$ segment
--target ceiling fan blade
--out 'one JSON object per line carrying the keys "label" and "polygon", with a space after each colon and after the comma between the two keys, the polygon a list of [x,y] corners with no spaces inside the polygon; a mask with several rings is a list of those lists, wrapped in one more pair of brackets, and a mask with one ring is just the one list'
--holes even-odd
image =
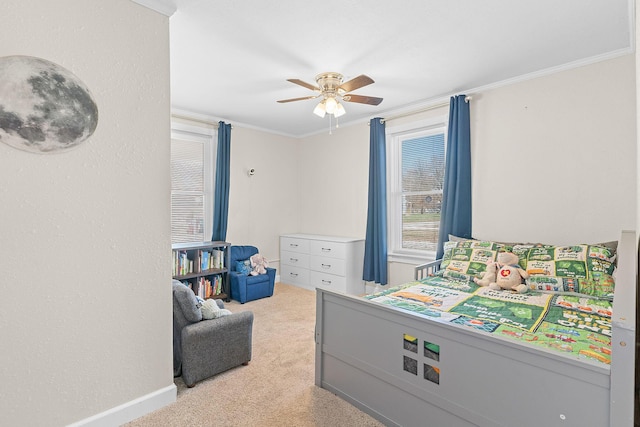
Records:
{"label": "ceiling fan blade", "polygon": [[281,100],[276,101],[279,103],[284,103],[296,101],[311,99],[317,98],[320,95],[315,95],[313,96],[309,96],[297,98],[296,98]]}
{"label": "ceiling fan blade", "polygon": [[369,77],[365,75],[360,75],[344,83],[337,88],[345,91],[343,92],[349,92],[368,85],[374,83],[374,80]]}
{"label": "ceiling fan blade", "polygon": [[290,82],[304,87],[311,90],[315,91],[319,91],[321,90],[320,88],[316,86],[298,79],[288,79],[286,80]]}
{"label": "ceiling fan blade", "polygon": [[343,100],[347,102],[352,102],[373,105],[379,105],[383,100],[383,98],[374,97],[348,94],[343,96]]}

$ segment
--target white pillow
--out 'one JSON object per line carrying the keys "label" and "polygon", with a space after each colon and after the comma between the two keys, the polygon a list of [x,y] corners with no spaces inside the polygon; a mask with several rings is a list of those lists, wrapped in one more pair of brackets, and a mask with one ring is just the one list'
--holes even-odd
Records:
{"label": "white pillow", "polygon": [[208,299],[203,302],[201,309],[203,319],[213,319],[227,315],[232,313],[228,310],[219,308],[214,299]]}

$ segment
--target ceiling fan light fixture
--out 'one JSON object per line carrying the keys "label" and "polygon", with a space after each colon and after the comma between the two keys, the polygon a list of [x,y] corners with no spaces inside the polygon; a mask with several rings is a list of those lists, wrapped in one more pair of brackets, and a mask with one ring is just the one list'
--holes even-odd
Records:
{"label": "ceiling fan light fixture", "polygon": [[372,105],[378,105],[382,102],[382,98],[351,94],[351,92],[360,88],[374,83],[373,79],[363,74],[344,82],[342,74],[334,72],[326,72],[316,75],[316,85],[311,84],[298,79],[286,79],[288,81],[316,92],[316,94],[311,96],[302,97],[279,100],[276,102],[283,103],[302,100],[319,98],[321,99],[312,112],[319,117],[323,118],[328,114],[329,118],[330,130],[331,128],[332,115],[336,120],[336,128],[338,118],[346,114],[343,103],[348,102]]}
{"label": "ceiling fan light fixture", "polygon": [[326,114],[325,101],[323,100],[316,106],[313,112],[313,113],[321,118],[324,118],[325,114]]}
{"label": "ceiling fan light fixture", "polygon": [[338,103],[335,98],[330,96],[325,100],[325,104],[326,112],[330,114],[333,114],[338,104]]}

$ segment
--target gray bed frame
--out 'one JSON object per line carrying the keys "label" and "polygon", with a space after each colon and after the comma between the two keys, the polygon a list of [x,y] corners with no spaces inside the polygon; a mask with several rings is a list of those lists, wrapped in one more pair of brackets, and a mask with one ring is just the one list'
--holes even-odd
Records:
{"label": "gray bed frame", "polygon": [[[633,426],[634,408],[634,394],[637,250],[635,232],[623,231],[618,247],[618,262],[612,324],[612,361],[610,366],[583,360],[476,331],[462,326],[434,322],[424,317],[358,297],[317,288],[315,384],[332,392],[389,426],[426,426],[443,427],[472,426],[536,427],[543,426],[603,426],[620,427]],[[439,360],[435,360],[420,351],[416,353],[405,347],[405,334],[418,338],[419,350],[424,341],[441,346]],[[425,264],[416,269],[416,278],[421,275],[438,268],[438,264]],[[436,382],[426,373],[435,369],[439,374]]]}

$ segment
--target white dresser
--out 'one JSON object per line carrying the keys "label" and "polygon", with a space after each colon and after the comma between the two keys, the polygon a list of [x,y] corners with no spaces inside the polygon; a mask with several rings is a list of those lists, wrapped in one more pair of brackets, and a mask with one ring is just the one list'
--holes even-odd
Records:
{"label": "white dresser", "polygon": [[363,295],[365,291],[363,278],[364,239],[304,234],[289,234],[280,236],[280,282],[298,286],[313,290],[321,288],[357,295]]}

